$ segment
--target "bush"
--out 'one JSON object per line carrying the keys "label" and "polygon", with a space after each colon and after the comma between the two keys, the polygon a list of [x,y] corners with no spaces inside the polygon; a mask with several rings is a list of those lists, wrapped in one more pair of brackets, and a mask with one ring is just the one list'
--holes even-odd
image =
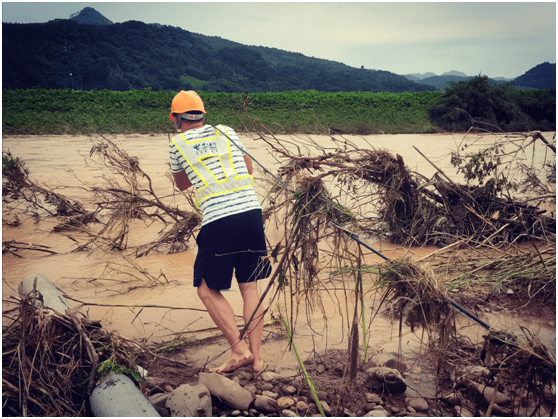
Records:
{"label": "bush", "polygon": [[[473,126],[491,131],[527,131],[537,129],[550,129],[549,121],[555,121],[555,97],[545,93],[540,95],[540,100],[532,94],[526,94],[511,85],[504,85],[492,86],[486,76],[479,76],[470,80],[457,83],[451,81],[451,86],[428,110],[430,122],[447,131],[466,131]],[[554,119],[549,119],[553,111]],[[553,110],[549,111],[550,106]]]}

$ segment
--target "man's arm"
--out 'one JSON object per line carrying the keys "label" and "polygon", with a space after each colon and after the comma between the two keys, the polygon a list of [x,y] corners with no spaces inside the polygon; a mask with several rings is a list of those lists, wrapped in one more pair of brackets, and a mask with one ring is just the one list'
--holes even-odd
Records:
{"label": "man's arm", "polygon": [[253,165],[252,160],[249,156],[245,154],[244,157],[243,155],[247,168],[248,172],[251,176],[253,173]]}
{"label": "man's arm", "polygon": [[172,174],[177,187],[181,191],[183,191],[187,189],[192,186],[192,184],[189,179],[184,170],[183,171],[177,172],[173,172]]}

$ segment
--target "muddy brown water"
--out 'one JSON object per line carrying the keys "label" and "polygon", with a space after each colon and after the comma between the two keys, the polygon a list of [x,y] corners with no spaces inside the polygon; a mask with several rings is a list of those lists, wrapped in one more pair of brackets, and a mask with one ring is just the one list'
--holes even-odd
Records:
{"label": "muddy brown water", "polygon": [[[177,337],[199,339],[219,335],[192,286],[193,265],[196,254],[195,242],[185,252],[167,255],[154,251],[144,257],[133,260],[156,277],[162,272],[166,276],[155,286],[129,265],[122,253],[99,251],[72,253],[77,244],[68,237],[76,233],[52,233],[55,219],[44,217],[37,223],[25,211],[25,207],[3,204],[3,219],[12,220],[17,213],[23,224],[14,228],[2,224],[3,239],[48,246],[56,255],[27,250],[18,252],[22,258],[7,254],[2,256],[3,306],[8,307],[10,297],[16,295],[18,283],[29,273],[43,273],[72,299],[87,303],[84,309],[91,319],[101,320],[105,329],[117,331],[129,338],[147,342],[169,341]],[[57,189],[63,195],[90,204],[95,200],[83,187],[83,182],[99,186],[105,176],[113,176],[97,167],[84,165],[93,143],[85,136],[4,136],[2,146],[3,150],[23,159],[32,178]],[[417,148],[453,180],[462,182],[462,178],[450,164],[450,152],[464,146],[483,147],[491,143],[494,138],[459,134],[403,134],[399,135],[350,136],[343,138],[361,148],[375,147],[400,154],[409,168],[430,178],[437,170],[412,147]],[[307,315],[304,304],[300,309],[296,324],[294,341],[302,357],[331,348],[347,349],[348,313],[352,313],[351,307],[345,307],[344,292],[322,292],[323,311],[317,310]],[[188,205],[180,194],[174,194],[168,176],[168,135],[119,135],[109,137],[131,156],[137,156],[141,167],[150,177],[158,196],[185,209]],[[421,331],[413,333],[405,327],[400,345],[396,323],[378,314],[370,324],[367,336],[371,353],[379,363],[401,352],[408,365],[418,362],[421,349]],[[266,326],[263,354],[265,362],[279,372],[296,372],[297,362],[279,325]],[[555,351],[555,319],[512,318],[503,314],[487,315],[484,320],[496,327],[518,329],[518,325],[525,325]],[[282,156],[272,153],[267,144],[251,135],[242,135],[241,139],[252,156],[274,173]],[[131,248],[156,239],[163,225],[149,221],[133,220],[127,245]],[[418,259],[436,250],[432,247],[404,248],[375,239],[366,239],[368,244],[391,259],[408,254]],[[227,347],[222,340],[217,340],[196,351],[186,351],[184,356],[191,362],[203,364],[225,351]],[[485,330],[461,317],[462,331],[474,341],[480,341]],[[242,325],[240,296],[237,285],[225,292]],[[524,156],[527,163],[544,159],[547,148],[539,143]],[[411,389],[425,396],[433,388],[424,383],[433,382],[433,377],[423,373],[422,383],[412,383]],[[373,292],[367,292],[367,321],[379,302]],[[277,136],[283,141],[300,145],[307,143],[309,136]],[[281,239],[281,232],[270,228],[266,233],[273,245]],[[320,145],[332,147],[331,139],[326,136],[310,136]],[[256,190],[262,198],[266,191],[256,174]],[[382,263],[380,256],[369,254],[366,263]],[[277,317],[278,309],[274,301],[267,321]],[[213,361],[208,366],[214,366],[226,359],[226,354]],[[266,289],[267,281],[259,281],[260,290]],[[555,133],[542,133],[550,141]],[[373,278],[367,278],[367,289],[371,288]],[[147,304],[159,308],[141,308]]]}

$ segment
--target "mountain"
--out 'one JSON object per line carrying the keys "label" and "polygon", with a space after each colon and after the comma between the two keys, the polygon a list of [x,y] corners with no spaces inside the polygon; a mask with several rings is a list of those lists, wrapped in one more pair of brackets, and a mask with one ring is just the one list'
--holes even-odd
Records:
{"label": "mountain", "polygon": [[550,64],[552,63],[545,62],[527,71],[527,72],[513,80],[514,84],[519,87],[529,88],[543,90],[556,89],[556,63]]}
{"label": "mountain", "polygon": [[70,20],[73,20],[81,24],[98,25],[111,25],[114,23],[108,19],[94,9],[90,7],[85,7],[84,9],[70,16]]}
{"label": "mountain", "polygon": [[[151,88],[155,90],[169,90],[192,89],[216,92],[259,92],[312,89],[328,92],[356,91],[391,92],[414,92],[436,90],[432,86],[416,83],[394,73],[351,67],[339,62],[304,56],[303,54],[259,46],[248,46],[220,38],[195,34],[177,27],[133,21],[101,25],[90,23],[102,21],[90,7],[69,19],[61,19],[39,24],[2,24],[2,45],[3,49],[2,84],[4,89],[39,87],[50,89],[67,88],[125,90]],[[87,24],[78,22],[87,16],[91,17]]]}
{"label": "mountain", "polygon": [[453,70],[451,70],[451,71],[443,73],[441,76],[453,76],[464,77],[468,77],[465,73]]}
{"label": "mountain", "polygon": [[420,74],[422,73],[416,73],[404,75],[403,76],[409,79],[414,81],[419,80],[421,80],[425,78],[430,77],[436,76],[436,74],[431,72]]}

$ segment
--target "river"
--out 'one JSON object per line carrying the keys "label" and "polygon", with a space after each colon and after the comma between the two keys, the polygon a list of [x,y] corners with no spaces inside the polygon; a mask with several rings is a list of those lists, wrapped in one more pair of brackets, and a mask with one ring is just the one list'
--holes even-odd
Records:
{"label": "river", "polygon": [[[18,251],[21,258],[3,253],[2,261],[3,295],[4,307],[8,307],[10,297],[16,295],[18,283],[29,273],[43,273],[72,299],[88,304],[83,309],[91,319],[100,320],[106,330],[116,330],[126,337],[144,342],[168,341],[177,337],[202,338],[217,333],[192,285],[193,264],[196,256],[195,242],[184,252],[167,255],[154,251],[133,261],[159,279],[160,283],[150,281],[140,274],[124,256],[133,252],[106,252],[99,249],[86,252],[73,252],[77,245],[70,237],[79,235],[71,232],[55,233],[51,230],[57,223],[54,218],[42,217],[37,223],[22,205],[3,204],[3,219],[12,221],[17,214],[21,222],[18,227],[2,226],[3,239],[48,246],[56,255],[28,250]],[[101,176],[111,176],[107,172],[86,163],[92,144],[88,136],[3,136],[2,149],[24,160],[32,178],[51,187],[56,187],[58,192],[88,205],[95,201],[82,182],[95,185],[104,182]],[[385,149],[401,155],[410,169],[430,178],[437,171],[433,163],[454,181],[463,182],[462,177],[450,163],[451,152],[464,147],[483,147],[493,142],[494,138],[460,134],[402,134],[396,135],[348,136],[346,140],[361,148]],[[175,203],[185,210],[188,206],[180,194],[173,195],[173,189],[168,177],[168,135],[121,135],[108,137],[130,155],[137,156],[142,170],[150,176],[155,192],[168,203]],[[347,319],[340,315],[337,300],[330,296],[324,296],[325,315],[320,311],[309,317],[299,316],[295,338],[303,355],[329,348],[346,348]],[[368,334],[370,347],[391,355],[398,352],[397,326],[379,315],[374,321]],[[287,352],[286,341],[273,339],[281,329],[274,326],[266,329],[267,342],[263,346],[263,358],[280,370],[294,368],[296,364],[292,353]],[[270,147],[253,135],[241,135],[241,139],[254,158],[272,172],[276,170],[281,157],[271,152]],[[133,220],[127,245],[132,248],[157,238],[162,225],[151,221]],[[396,258],[405,254],[419,258],[437,249],[431,247],[403,248],[377,240],[368,240],[369,244],[389,258]],[[201,363],[226,348],[216,344],[207,346],[205,352],[189,353],[188,359]],[[527,163],[544,159],[547,149],[540,141],[531,146],[524,157]],[[416,350],[420,345],[420,335],[405,329],[404,352]],[[241,302],[238,287],[234,286],[224,294],[230,300],[241,322]],[[309,137],[279,135],[278,139],[295,145],[307,144]],[[555,333],[546,321],[531,327],[545,330],[555,347]],[[328,136],[312,135],[312,140],[323,146],[332,144]],[[262,197],[266,187],[257,181],[262,172],[256,171],[256,190]],[[281,238],[277,231],[267,231],[271,242],[276,243]],[[382,259],[375,255],[368,255],[367,263],[381,263]],[[369,314],[378,303],[371,298],[367,303]],[[478,340],[483,331],[478,328],[472,333]],[[555,133],[542,133],[551,142]],[[268,283],[261,280],[260,289],[264,289]],[[141,308],[147,304],[159,308]],[[426,156],[431,163],[418,153],[416,149]],[[133,307],[114,307],[118,305],[137,306]]]}

